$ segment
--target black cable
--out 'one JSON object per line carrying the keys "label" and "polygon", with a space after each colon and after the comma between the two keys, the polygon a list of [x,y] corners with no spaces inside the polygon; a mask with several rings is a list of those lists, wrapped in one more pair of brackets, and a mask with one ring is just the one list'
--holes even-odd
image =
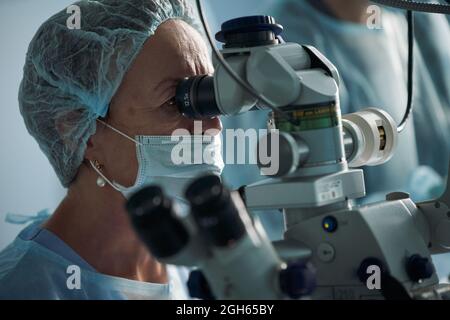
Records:
{"label": "black cable", "polygon": [[243,88],[252,96],[260,102],[261,102],[266,106],[270,108],[273,112],[277,113],[285,119],[290,121],[289,117],[282,111],[273,103],[268,99],[258,92],[238,75],[234,71],[225,60],[222,55],[217,48],[212,37],[210,29],[208,24],[204,16],[204,12],[201,0],[196,0],[197,7],[199,12],[199,16],[204,27],[206,34],[207,38],[214,53],[216,57],[222,66],[231,77]]}
{"label": "black cable", "polygon": [[407,88],[408,94],[407,107],[403,118],[397,128],[398,133],[402,132],[405,128],[408,120],[411,114],[413,109],[414,81],[414,33],[415,29],[414,24],[414,15],[412,11],[407,11],[408,29],[408,73]]}
{"label": "black cable", "polygon": [[[397,8],[406,10],[424,12],[431,13],[450,14],[450,5],[446,4],[438,3],[428,3],[416,1],[402,0],[370,0],[373,2],[378,4]],[[450,1],[446,0],[446,2],[450,2]]]}
{"label": "black cable", "polygon": [[[408,30],[408,74],[407,85],[408,95],[407,106],[403,117],[397,128],[398,133],[402,132],[405,128],[408,120],[413,110],[414,82],[414,20],[413,11],[432,13],[450,14],[450,5],[439,3],[427,3],[415,1],[401,0],[370,0],[373,2],[378,4],[407,10]],[[447,3],[450,3],[450,0],[446,0]]]}

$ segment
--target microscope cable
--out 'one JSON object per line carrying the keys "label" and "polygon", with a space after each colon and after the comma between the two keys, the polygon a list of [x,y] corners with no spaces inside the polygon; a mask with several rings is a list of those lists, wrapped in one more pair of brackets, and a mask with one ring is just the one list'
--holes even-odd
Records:
{"label": "microscope cable", "polygon": [[[450,14],[450,5],[438,3],[426,3],[414,1],[400,0],[371,0],[372,2],[388,6],[407,10],[408,32],[408,76],[407,85],[408,97],[406,111],[401,121],[397,127],[397,132],[401,133],[405,128],[414,108],[413,104],[414,86],[414,20],[413,11],[431,13]],[[446,0],[447,3],[450,3],[450,0]]]}
{"label": "microscope cable", "polygon": [[[428,3],[416,1],[402,0],[371,0],[372,2],[387,6],[412,11],[431,13],[446,14],[450,14],[450,5],[446,4],[438,3]],[[448,3],[450,3],[450,0],[444,0]]]}

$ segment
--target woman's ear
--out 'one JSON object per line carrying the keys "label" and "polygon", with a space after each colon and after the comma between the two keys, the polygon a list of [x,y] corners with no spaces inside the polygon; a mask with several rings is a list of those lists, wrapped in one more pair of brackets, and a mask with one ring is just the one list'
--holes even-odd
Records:
{"label": "woman's ear", "polygon": [[97,160],[95,154],[96,154],[95,149],[95,144],[97,144],[93,141],[94,139],[92,135],[88,140],[86,144],[85,156],[84,156],[86,160],[90,161],[94,161]]}
{"label": "woman's ear", "polygon": [[84,158],[89,161],[97,161],[101,163],[103,163],[104,152],[103,154],[102,149],[103,144],[102,142],[104,133],[104,129],[102,125],[98,123],[97,124],[97,128],[96,133],[89,138],[86,144],[86,146]]}
{"label": "woman's ear", "polygon": [[65,148],[69,149],[74,152],[78,151],[81,141],[74,139],[73,131],[75,124],[80,123],[80,121],[84,121],[83,116],[83,110],[73,110],[63,114],[55,119],[55,127],[58,134],[65,147]]}

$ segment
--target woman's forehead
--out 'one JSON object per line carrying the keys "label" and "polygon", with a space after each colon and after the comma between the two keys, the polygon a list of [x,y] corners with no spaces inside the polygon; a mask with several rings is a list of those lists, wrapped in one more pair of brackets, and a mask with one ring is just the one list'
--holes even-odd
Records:
{"label": "woman's forehead", "polygon": [[203,74],[212,72],[212,68],[208,50],[206,44],[200,34],[192,27],[183,21],[179,20],[170,20],[160,26],[154,36],[149,39],[144,46],[140,55],[137,60],[141,70],[144,71],[146,76],[155,76],[160,79],[166,77],[183,77],[198,74]]}

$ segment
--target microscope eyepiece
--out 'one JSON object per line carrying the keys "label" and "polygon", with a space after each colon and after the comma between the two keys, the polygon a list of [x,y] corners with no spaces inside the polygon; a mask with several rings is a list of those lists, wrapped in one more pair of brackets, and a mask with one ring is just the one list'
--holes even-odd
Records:
{"label": "microscope eyepiece", "polygon": [[176,90],[175,100],[181,114],[189,118],[198,119],[213,118],[222,114],[217,105],[214,86],[214,77],[207,75],[201,75],[183,79],[179,83]]}
{"label": "microscope eyepiece", "polygon": [[223,186],[219,177],[215,175],[208,175],[198,179],[191,184],[186,191],[186,199],[190,202],[192,213],[197,223],[214,245],[221,247],[227,246],[241,238],[247,232],[237,209],[231,197],[229,190]]}
{"label": "microscope eyepiece", "polygon": [[155,257],[160,258],[164,258],[172,256],[181,251],[187,244],[189,240],[189,235],[187,231],[180,221],[176,218],[173,203],[170,199],[165,196],[161,188],[156,186],[150,186],[140,190],[131,197],[125,205],[133,226],[141,239]]}

